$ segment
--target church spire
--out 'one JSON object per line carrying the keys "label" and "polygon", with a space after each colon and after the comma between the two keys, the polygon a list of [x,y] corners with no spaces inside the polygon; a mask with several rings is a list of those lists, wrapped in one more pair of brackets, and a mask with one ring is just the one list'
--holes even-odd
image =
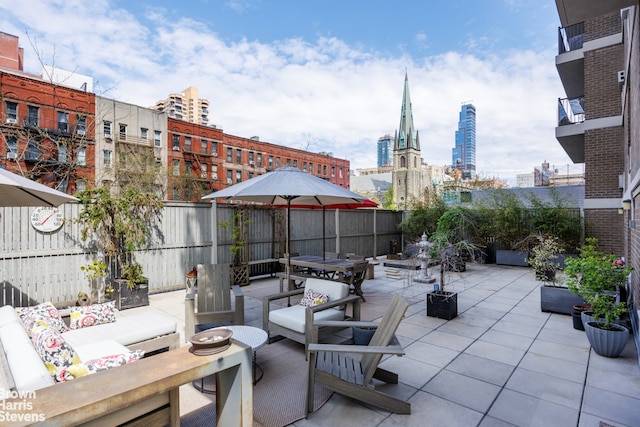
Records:
{"label": "church spire", "polygon": [[405,70],[405,75],[403,97],[401,109],[401,114],[399,127],[394,149],[398,150],[407,149],[406,148],[420,150],[419,141],[413,122],[412,107],[409,90],[408,75]]}

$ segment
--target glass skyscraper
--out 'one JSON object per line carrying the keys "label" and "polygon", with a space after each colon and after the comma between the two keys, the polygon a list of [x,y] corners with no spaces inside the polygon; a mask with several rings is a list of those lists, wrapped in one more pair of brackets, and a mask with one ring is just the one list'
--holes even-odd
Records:
{"label": "glass skyscraper", "polygon": [[471,104],[463,104],[459,116],[458,129],[455,133],[455,146],[452,150],[452,167],[460,170],[463,179],[475,179],[476,175],[476,108]]}
{"label": "glass skyscraper", "polygon": [[388,134],[384,136],[379,138],[377,144],[377,165],[380,169],[380,167],[386,167],[393,166],[393,157],[394,137]]}

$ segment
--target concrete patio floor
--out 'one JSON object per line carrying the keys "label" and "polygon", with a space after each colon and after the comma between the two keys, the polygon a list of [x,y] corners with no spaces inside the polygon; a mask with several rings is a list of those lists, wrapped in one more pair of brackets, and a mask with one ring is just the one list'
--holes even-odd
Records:
{"label": "concrete patio floor", "polygon": [[[406,356],[385,358],[381,366],[399,373],[400,385],[384,386],[385,391],[409,400],[412,405],[412,415],[398,415],[364,405],[336,394],[318,411],[292,425],[300,427],[315,426],[530,426],[631,427],[640,425],[640,373],[634,341],[630,338],[622,356],[614,359],[601,357],[591,350],[584,332],[573,329],[571,316],[541,312],[539,285],[529,268],[489,265],[469,264],[466,272],[451,274],[449,288],[458,292],[458,318],[448,321],[426,316],[425,294],[434,286],[413,281],[406,270],[402,279],[387,278],[382,263],[385,259],[379,257],[374,279],[364,281],[363,289],[367,302],[362,304],[362,320],[374,320],[381,317],[393,293],[399,293],[411,304],[396,334],[406,350]],[[261,297],[278,291],[278,280],[274,278],[255,279],[242,289],[245,294],[245,324],[262,327],[262,308]],[[150,295],[150,305],[178,319],[179,330],[184,334],[184,290]]]}

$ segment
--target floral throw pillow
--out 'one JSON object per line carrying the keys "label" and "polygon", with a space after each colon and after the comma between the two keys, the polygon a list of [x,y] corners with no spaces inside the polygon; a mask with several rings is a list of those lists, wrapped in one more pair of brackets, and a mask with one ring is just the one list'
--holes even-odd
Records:
{"label": "floral throw pillow", "polygon": [[305,307],[311,307],[325,303],[328,301],[328,296],[319,292],[316,292],[309,288],[305,293],[304,297],[301,300],[299,304]]}
{"label": "floral throw pillow", "polygon": [[116,321],[115,312],[115,301],[110,301],[110,302],[85,306],[72,307],[70,313],[70,329],[76,329],[114,322]]}
{"label": "floral throw pillow", "polygon": [[58,382],[63,382],[73,378],[68,371],[67,373],[68,368],[81,362],[78,356],[73,349],[65,340],[59,331],[42,320],[37,320],[31,330],[32,343],[52,377]]}
{"label": "floral throw pillow", "polygon": [[77,378],[115,367],[121,366],[138,360],[144,356],[144,350],[136,350],[123,354],[111,355],[96,359],[94,359],[71,366],[67,370],[73,378]]}
{"label": "floral throw pillow", "polygon": [[20,307],[15,309],[17,313],[25,326],[25,328],[30,337],[32,334],[31,330],[35,326],[36,322],[40,320],[59,331],[61,333],[68,331],[68,328],[62,319],[58,311],[51,302],[47,302],[31,307]]}

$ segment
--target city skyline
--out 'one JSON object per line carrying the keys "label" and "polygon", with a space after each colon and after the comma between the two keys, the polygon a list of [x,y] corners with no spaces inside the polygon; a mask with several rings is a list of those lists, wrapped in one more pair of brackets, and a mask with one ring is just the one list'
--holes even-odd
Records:
{"label": "city skyline", "polygon": [[[519,1],[492,1],[481,6],[467,0],[434,5],[411,1],[396,6],[383,1],[368,2],[366,6],[336,2],[243,1],[209,3],[196,1],[183,5],[162,1],[127,4],[121,1],[73,4],[32,0],[13,5],[0,5],[0,31],[18,35],[25,52],[25,72],[40,73],[42,62],[94,77],[97,94],[148,107],[169,94],[190,86],[199,87],[200,97],[211,101],[210,122],[231,134],[246,137],[257,135],[262,141],[315,151],[328,151],[351,161],[353,169],[376,166],[378,137],[397,131],[397,107],[405,72],[411,83],[415,125],[421,136],[422,157],[427,164],[449,165],[460,105],[469,100],[479,109],[477,171],[480,176],[498,177],[514,183],[516,173],[526,173],[545,160],[562,169],[571,162],[554,138],[557,98],[564,95],[553,61],[557,50],[558,17],[553,1],[533,5]],[[381,31],[384,22],[398,22],[402,18],[402,30]]]}

